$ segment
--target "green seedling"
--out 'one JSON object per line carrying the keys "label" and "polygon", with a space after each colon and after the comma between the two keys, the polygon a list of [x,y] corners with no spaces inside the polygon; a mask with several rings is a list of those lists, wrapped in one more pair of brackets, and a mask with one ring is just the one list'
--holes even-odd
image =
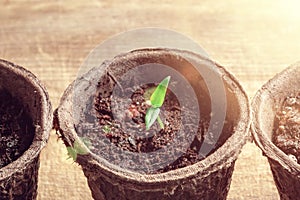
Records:
{"label": "green seedling", "polygon": [[75,140],[72,146],[67,147],[67,150],[69,158],[71,158],[75,161],[76,161],[78,153],[80,155],[84,155],[88,154],[88,152],[87,147],[88,149],[91,145],[91,143],[89,139],[85,138],[80,138],[79,140]]}
{"label": "green seedling", "polygon": [[149,101],[146,102],[152,106],[147,110],[145,118],[146,127],[146,130],[149,130],[150,128],[156,120],[158,120],[157,121],[162,129],[164,128],[164,125],[162,121],[159,116],[160,111],[160,107],[163,105],[166,93],[170,79],[170,76],[168,76],[164,79],[163,79],[155,89],[151,96]]}
{"label": "green seedling", "polygon": [[108,133],[111,132],[111,125],[104,125],[102,129],[102,130],[104,133]]}

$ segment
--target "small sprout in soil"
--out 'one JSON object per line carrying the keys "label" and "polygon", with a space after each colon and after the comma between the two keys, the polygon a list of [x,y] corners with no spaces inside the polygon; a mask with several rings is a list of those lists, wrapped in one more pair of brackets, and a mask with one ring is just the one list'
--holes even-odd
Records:
{"label": "small sprout in soil", "polygon": [[102,130],[104,133],[108,133],[111,132],[111,126],[109,125],[104,125],[102,129]]}
{"label": "small sprout in soil", "polygon": [[91,145],[91,142],[86,138],[80,138],[79,140],[75,140],[75,141],[72,146],[67,147],[67,150],[69,158],[67,159],[72,158],[74,162],[75,161],[76,161],[78,153],[80,155],[84,155],[88,154],[88,152],[87,147],[88,149]]}
{"label": "small sprout in soil", "polygon": [[146,130],[149,130],[150,128],[156,120],[157,120],[161,128],[163,129],[164,127],[163,123],[159,116],[160,110],[160,108],[163,104],[165,97],[168,85],[170,80],[170,76],[168,76],[164,79],[163,79],[155,89],[151,96],[149,101],[148,102],[151,106],[147,111],[145,118],[146,128]]}

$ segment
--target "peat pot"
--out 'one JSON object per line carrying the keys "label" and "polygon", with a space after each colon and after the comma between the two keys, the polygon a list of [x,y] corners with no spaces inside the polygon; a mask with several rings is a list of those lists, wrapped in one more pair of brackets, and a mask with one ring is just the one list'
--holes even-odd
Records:
{"label": "peat pot", "polygon": [[[250,110],[247,96],[237,80],[222,67],[207,58],[191,52],[182,50],[158,48],[151,49],[139,49],[120,55],[93,68],[73,82],[66,90],[56,111],[56,126],[71,156],[80,164],[86,177],[94,199],[129,199],[133,200],[138,199],[148,200],[153,199],[226,199],[230,184],[235,162],[243,146],[249,137],[248,130],[250,123]],[[160,81],[169,76],[171,77],[163,106],[159,115],[164,126],[160,126],[156,121],[149,130],[145,129],[145,116],[149,107],[147,100]]]}
{"label": "peat pot", "polygon": [[51,106],[48,95],[45,89],[38,79],[30,72],[23,68],[14,64],[0,59],[0,123],[0,143],[1,147],[0,158],[0,199],[23,199],[29,200],[36,199],[37,195],[37,189],[39,162],[39,158],[40,152],[48,140],[49,132],[52,127],[52,113]]}
{"label": "peat pot", "polygon": [[[256,94],[252,102],[254,119],[251,127],[253,136],[256,143],[263,153],[268,159],[279,194],[281,199],[299,199],[300,195],[300,166],[297,162],[292,154],[286,153],[275,145],[273,138],[276,131],[278,132],[279,125],[278,118],[282,112],[282,107],[286,98],[293,94],[296,95],[300,93],[300,63],[296,63],[275,76],[264,85]],[[298,125],[293,126],[298,128],[298,138],[296,142],[299,142],[299,114],[293,117],[293,121],[298,121]],[[285,134],[280,135],[280,140],[289,138],[292,132],[286,130]],[[291,142],[286,140],[285,144],[289,144]],[[283,125],[282,128],[287,130]],[[298,155],[299,153],[299,146],[298,148]]]}

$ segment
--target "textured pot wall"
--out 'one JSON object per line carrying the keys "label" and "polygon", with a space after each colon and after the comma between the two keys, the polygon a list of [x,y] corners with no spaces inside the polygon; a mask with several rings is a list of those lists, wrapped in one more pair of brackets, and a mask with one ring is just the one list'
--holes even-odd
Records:
{"label": "textured pot wall", "polygon": [[32,118],[35,128],[34,138],[32,143],[28,150],[26,150],[22,156],[8,165],[0,169],[0,199],[27,199],[36,199],[37,195],[37,186],[39,163],[39,156],[41,149],[45,146],[49,136],[49,132],[52,126],[52,111],[48,96],[44,88],[34,75],[28,71],[20,67],[6,61],[0,60],[0,87],[9,91],[13,97],[18,99],[23,105],[25,110]]}
{"label": "textured pot wall", "polygon": [[38,169],[39,171],[39,157],[37,157],[33,159],[32,158],[30,162],[26,163],[27,167],[25,169],[22,165],[19,170],[13,169],[15,172],[9,176],[5,178],[0,180],[0,193],[1,199],[6,200],[29,200],[36,199],[37,195]]}
{"label": "textured pot wall", "polygon": [[209,172],[205,172],[199,173],[184,180],[179,179],[175,181],[157,183],[153,184],[148,184],[128,181],[114,176],[112,177],[97,173],[83,166],[84,173],[88,179],[88,184],[92,191],[92,195],[94,199],[102,200],[115,199],[119,199],[154,200],[158,199],[169,200],[200,199],[209,200],[213,199],[217,200],[222,199],[226,199],[230,185],[232,173],[234,169],[234,162],[227,164],[230,166],[225,166],[221,169],[209,169]]}
{"label": "textured pot wall", "polygon": [[285,169],[277,162],[273,160],[269,159],[269,164],[270,164],[273,175],[274,180],[276,185],[279,192],[280,198],[283,200],[295,200],[299,199],[300,195],[300,175],[297,171],[298,175],[294,175],[295,172]]}
{"label": "textured pot wall", "polygon": [[252,127],[252,132],[256,143],[261,149],[263,151],[263,155],[267,156],[280,197],[285,200],[295,200],[300,198],[300,165],[295,162],[291,159],[282,151],[273,144],[271,140],[274,129],[274,121],[277,113],[281,107],[282,103],[286,97],[293,93],[298,92],[300,87],[300,63],[296,63],[274,77],[260,89],[253,100],[252,104],[254,117]]}

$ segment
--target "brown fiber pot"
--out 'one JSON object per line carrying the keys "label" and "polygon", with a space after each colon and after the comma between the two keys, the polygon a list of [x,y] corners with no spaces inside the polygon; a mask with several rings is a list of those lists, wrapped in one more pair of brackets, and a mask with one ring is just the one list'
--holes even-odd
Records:
{"label": "brown fiber pot", "polygon": [[293,161],[271,141],[274,127],[274,122],[276,114],[279,110],[284,99],[292,93],[298,91],[300,87],[300,63],[296,63],[283,71],[267,82],[257,93],[254,98],[252,103],[254,120],[251,127],[253,136],[256,143],[263,153],[268,159],[273,175],[273,177],[280,195],[280,198],[286,200],[295,200],[300,198],[300,165]]}
{"label": "brown fiber pot", "polygon": [[21,67],[4,60],[0,60],[0,86],[10,92],[13,97],[18,99],[23,105],[27,112],[31,117],[35,126],[34,138],[32,143],[28,149],[16,160],[0,169],[0,199],[12,199],[29,200],[36,199],[37,195],[38,170],[39,168],[39,158],[40,152],[47,142],[52,125],[52,110],[48,95],[44,87],[37,78],[32,73]]}
{"label": "brown fiber pot", "polygon": [[[108,162],[106,160],[90,151],[84,155],[78,155],[76,162],[80,164],[86,177],[94,199],[102,200],[115,199],[148,200],[153,199],[215,199],[226,199],[230,184],[235,162],[243,146],[249,137],[248,132],[250,125],[250,108],[247,96],[237,80],[228,72],[222,67],[210,60],[188,51],[172,49],[141,49],[117,56],[113,60],[104,62],[100,67],[94,68],[71,84],[66,90],[62,98],[59,106],[56,112],[56,125],[66,146],[73,146],[74,141],[78,139],[76,124],[76,117],[73,113],[83,109],[82,105],[87,105],[78,98],[75,99],[80,102],[75,104],[74,103],[73,95],[74,91],[78,92],[82,98],[87,97],[94,97],[95,94],[88,93],[89,87],[92,83],[97,83],[103,74],[104,69],[108,67],[116,69],[114,77],[122,76],[124,66],[131,68],[148,63],[158,63],[170,66],[178,71],[187,79],[194,89],[202,90],[205,84],[203,80],[195,70],[191,62],[195,65],[199,65],[202,70],[209,72],[212,77],[220,76],[225,87],[227,106],[226,118],[229,122],[223,130],[231,124],[234,128],[232,132],[223,132],[220,138],[223,142],[216,150],[204,159],[192,165],[182,168],[163,173],[155,174],[146,174],[124,169]],[[200,100],[205,100],[209,101],[209,96],[204,91],[196,91]],[[216,66],[215,70],[209,69],[212,65]],[[215,80],[210,80],[212,84]]]}

